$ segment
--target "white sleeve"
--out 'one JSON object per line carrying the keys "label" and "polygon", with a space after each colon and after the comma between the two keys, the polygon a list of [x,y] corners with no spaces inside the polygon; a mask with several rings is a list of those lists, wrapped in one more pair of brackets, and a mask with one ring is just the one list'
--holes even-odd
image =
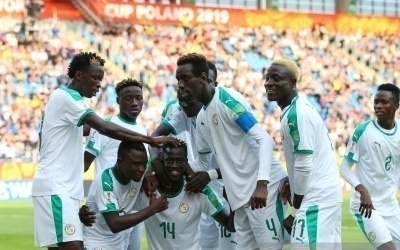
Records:
{"label": "white sleeve", "polygon": [[102,138],[104,138],[104,136],[99,133],[94,129],[91,129],[90,131],[89,138],[88,142],[86,146],[85,151],[95,156],[98,156],[101,151],[103,142]]}
{"label": "white sleeve", "polygon": [[196,172],[203,171],[207,171],[214,168],[211,165],[213,155],[210,151],[210,153],[198,153],[198,155],[197,159],[193,162],[190,163],[190,165],[193,171]]}
{"label": "white sleeve", "polygon": [[[62,102],[59,104],[62,108],[63,114],[63,119],[69,123],[76,124],[78,127],[83,125],[82,120],[89,114],[94,112],[87,104],[83,98],[81,97],[77,97],[75,93],[69,95],[72,95],[70,96],[69,97],[67,93],[65,93],[62,98]],[[69,94],[68,90],[66,90]]]}
{"label": "white sleeve", "polygon": [[259,145],[259,167],[258,180],[265,180],[270,181],[271,167],[272,160],[273,156],[273,151],[274,141],[270,136],[262,127],[259,123],[255,123],[246,133],[253,138]]}
{"label": "white sleeve", "polygon": [[361,184],[357,177],[351,169],[355,162],[345,157],[342,162],[340,166],[340,173],[345,180],[354,188],[360,184]]}
{"label": "white sleeve", "polygon": [[297,153],[296,155],[295,153],[294,174],[294,182],[293,186],[294,188],[293,192],[298,195],[305,195],[306,192],[308,188],[311,175],[312,165],[312,154],[306,154],[308,153],[300,154],[302,153]]}

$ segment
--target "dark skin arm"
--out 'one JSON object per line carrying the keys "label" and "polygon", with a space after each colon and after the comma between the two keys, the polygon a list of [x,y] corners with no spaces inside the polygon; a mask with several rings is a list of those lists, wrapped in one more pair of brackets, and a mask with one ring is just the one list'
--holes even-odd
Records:
{"label": "dark skin arm", "polygon": [[84,172],[86,172],[90,167],[96,157],[96,156],[86,151],[85,150],[84,157]]}
{"label": "dark skin arm", "polygon": [[355,187],[355,190],[359,192],[360,194],[360,204],[359,211],[362,217],[364,213],[365,219],[366,218],[370,218],[372,213],[372,210],[376,210],[375,209],[373,205],[372,200],[368,191],[362,184],[360,184]]}
{"label": "dark skin arm", "polygon": [[168,202],[164,195],[158,198],[155,197],[154,193],[150,198],[150,205],[136,213],[131,214],[127,214],[120,216],[118,212],[111,212],[103,214],[106,222],[110,229],[113,233],[117,233],[132,227],[136,225],[150,217],[155,214],[163,211],[168,208]]}
{"label": "dark skin arm", "polygon": [[90,135],[90,131],[91,127],[85,124],[83,126],[83,136],[89,136]]}
{"label": "dark skin arm", "polygon": [[174,138],[166,137],[151,137],[137,133],[122,127],[116,124],[111,122],[105,121],[98,116],[98,115],[94,113],[90,113],[83,119],[83,123],[88,125],[92,128],[96,130],[101,134],[117,140],[126,141],[132,141],[146,143],[152,146],[161,147],[165,144],[179,145],[179,141]]}
{"label": "dark skin arm", "polygon": [[218,222],[230,232],[235,232],[234,221],[234,212],[230,211],[230,213],[228,213],[227,209],[225,209],[223,210],[215,216],[214,215],[214,219]]}

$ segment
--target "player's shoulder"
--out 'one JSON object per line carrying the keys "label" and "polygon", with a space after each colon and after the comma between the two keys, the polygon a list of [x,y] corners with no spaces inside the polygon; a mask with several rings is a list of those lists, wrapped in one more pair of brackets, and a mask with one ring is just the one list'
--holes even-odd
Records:
{"label": "player's shoulder", "polygon": [[178,108],[176,107],[180,105],[179,104],[177,100],[172,100],[168,102],[163,111],[161,115],[162,115],[163,118],[165,118],[174,110]]}
{"label": "player's shoulder", "polygon": [[251,110],[250,106],[242,95],[238,92],[230,88],[218,87],[216,88],[220,91],[218,91],[218,98],[220,105],[222,105],[227,110],[229,110],[235,113],[240,116],[242,114],[248,112],[248,110]]}
{"label": "player's shoulder", "polygon": [[78,101],[82,101],[83,99],[83,97],[75,90],[66,87],[62,87],[54,91],[52,95],[54,95],[58,97],[59,98],[63,98],[69,100]]}
{"label": "player's shoulder", "polygon": [[352,139],[354,142],[358,142],[367,129],[373,122],[373,120],[369,120],[367,121],[362,123],[355,127],[353,134]]}
{"label": "player's shoulder", "polygon": [[105,191],[112,191],[114,190],[113,173],[112,168],[108,168],[104,170],[96,176],[97,185],[103,189]]}

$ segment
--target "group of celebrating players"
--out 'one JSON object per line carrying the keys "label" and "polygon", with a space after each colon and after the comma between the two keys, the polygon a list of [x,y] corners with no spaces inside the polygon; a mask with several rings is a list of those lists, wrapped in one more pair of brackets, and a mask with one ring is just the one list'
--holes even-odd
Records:
{"label": "group of celebrating players", "polygon": [[[40,127],[40,161],[32,188],[34,210],[35,244],[41,247],[64,249],[108,250],[113,249],[141,249],[142,230],[144,226],[149,249],[280,249],[289,242],[292,249],[341,249],[341,223],[342,191],[334,152],[325,123],[309,101],[297,91],[296,85],[300,78],[299,67],[288,59],[275,59],[267,70],[265,87],[268,100],[277,102],[282,111],[280,129],[287,171],[273,155],[274,141],[256,119],[249,104],[241,94],[230,88],[217,86],[217,68],[201,54],[191,53],[181,56],[177,62],[178,100],[166,104],[159,127],[148,137],[146,127],[137,123],[143,104],[142,83],[129,78],[121,81],[115,87],[120,113],[103,120],[86,104],[84,97],[91,98],[99,91],[104,74],[104,60],[94,53],[83,52],[74,56],[68,68],[69,85],[54,91],[46,104]],[[353,189],[350,210],[369,242],[377,249],[400,249],[400,207],[395,195],[400,176],[400,134],[395,116],[399,103],[400,90],[394,84],[380,84],[374,99],[375,119],[359,124],[353,133],[339,171]],[[83,173],[88,170],[94,160],[96,175],[88,194],[86,205],[78,207],[83,198]],[[89,136],[86,150],[82,150],[83,136]],[[286,218],[287,203],[293,208]],[[355,171],[350,170],[355,163]]]}

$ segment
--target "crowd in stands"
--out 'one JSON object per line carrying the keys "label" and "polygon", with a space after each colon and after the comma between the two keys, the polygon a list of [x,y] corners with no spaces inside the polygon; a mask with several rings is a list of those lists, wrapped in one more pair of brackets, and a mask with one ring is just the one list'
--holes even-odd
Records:
{"label": "crowd in stands", "polygon": [[[265,96],[264,75],[266,69],[274,58],[283,57],[295,60],[301,69],[301,79],[297,88],[310,99],[326,122],[332,141],[339,156],[343,155],[349,134],[356,125],[373,117],[373,93],[384,78],[398,84],[400,80],[399,72],[400,62],[399,36],[344,35],[335,33],[318,26],[311,30],[304,30],[299,32],[277,31],[268,27],[256,28],[239,28],[211,25],[193,27],[185,30],[181,27],[169,26],[151,26],[135,25],[124,27],[109,24],[102,28],[86,24],[73,36],[65,34],[63,29],[36,37],[32,37],[23,43],[19,43],[14,34],[0,32],[0,160],[36,161],[38,156],[38,132],[42,111],[49,94],[56,88],[67,84],[68,80],[66,73],[68,64],[74,54],[82,50],[100,51],[106,58],[106,72],[102,88],[97,97],[88,102],[104,118],[118,112],[118,106],[115,101],[114,85],[129,75],[144,83],[144,106],[138,122],[144,125],[150,134],[160,122],[161,112],[168,101],[175,99],[177,82],[175,78],[176,60],[183,54],[190,52],[199,52],[217,65],[219,86],[232,87],[247,97],[258,119],[275,140],[278,157],[283,161],[279,129],[280,110],[274,102],[268,102]],[[360,46],[349,46],[359,42]]]}

